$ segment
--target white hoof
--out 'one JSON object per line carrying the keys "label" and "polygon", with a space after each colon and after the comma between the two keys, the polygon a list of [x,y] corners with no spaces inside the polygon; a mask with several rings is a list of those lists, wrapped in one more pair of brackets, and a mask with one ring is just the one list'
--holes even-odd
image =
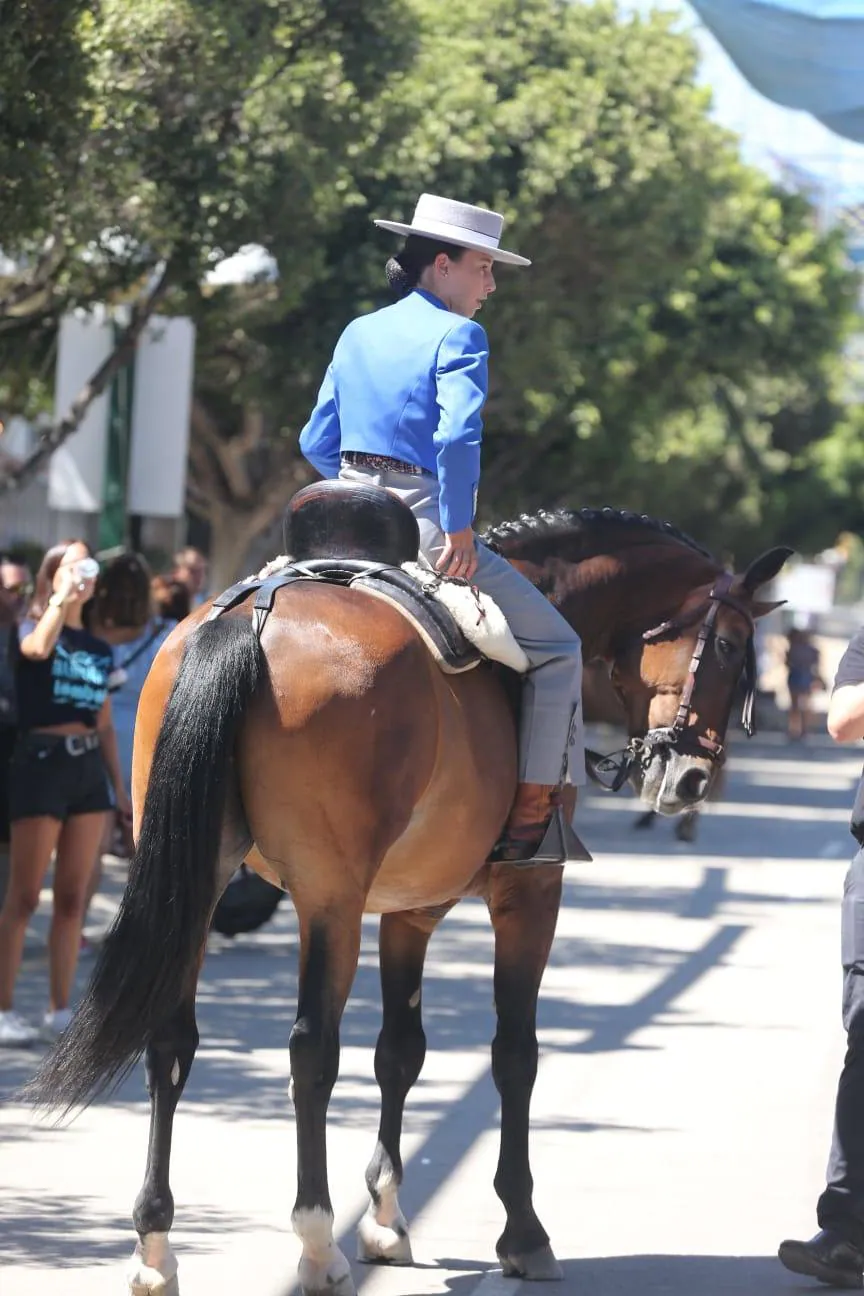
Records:
{"label": "white hoof", "polygon": [[134,1255],[127,1268],[126,1275],[130,1296],[179,1296],[179,1286],[177,1276],[178,1265],[169,1243],[167,1233],[151,1233],[137,1244]]}
{"label": "white hoof", "polygon": [[561,1281],[565,1274],[548,1244],[530,1253],[519,1255],[500,1256],[503,1275],[507,1277],[516,1277],[531,1281]]}
{"label": "white hoof", "polygon": [[298,1269],[298,1274],[302,1296],[356,1296],[356,1290],[348,1261],[342,1252],[334,1244],[329,1252],[326,1264],[317,1263],[310,1258],[302,1257]]}
{"label": "white hoof", "polygon": [[358,1227],[357,1238],[357,1259],[363,1263],[385,1263],[395,1265],[413,1265],[413,1257],[406,1221],[400,1210],[388,1227],[379,1223],[376,1218],[374,1205],[370,1204]]}

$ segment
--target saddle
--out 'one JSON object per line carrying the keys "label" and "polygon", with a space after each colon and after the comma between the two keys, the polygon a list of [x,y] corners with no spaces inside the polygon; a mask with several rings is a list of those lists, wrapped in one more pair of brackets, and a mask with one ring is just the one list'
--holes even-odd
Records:
{"label": "saddle", "polygon": [[523,673],[530,665],[494,602],[464,581],[444,577],[419,561],[419,530],[413,514],[396,496],[378,486],[329,480],[302,489],[291,499],[284,523],[285,555],[268,563],[262,572],[231,587],[214,600],[209,620],[254,594],[253,625],[259,637],[273,606],[277,590],[297,581],[316,580],[349,586],[390,604],[410,621],[443,671],[454,674],[472,670],[486,657]]}

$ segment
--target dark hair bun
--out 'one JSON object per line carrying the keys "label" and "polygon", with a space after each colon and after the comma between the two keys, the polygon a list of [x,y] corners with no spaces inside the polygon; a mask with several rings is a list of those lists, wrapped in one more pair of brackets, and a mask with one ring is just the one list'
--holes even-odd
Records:
{"label": "dark hair bun", "polygon": [[392,257],[386,262],[385,271],[389,286],[397,296],[401,297],[406,295],[415,285],[417,279],[413,279],[396,257]]}

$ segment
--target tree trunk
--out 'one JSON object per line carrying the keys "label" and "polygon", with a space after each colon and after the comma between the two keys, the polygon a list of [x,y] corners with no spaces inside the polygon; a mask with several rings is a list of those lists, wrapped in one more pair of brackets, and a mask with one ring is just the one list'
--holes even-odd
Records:
{"label": "tree trunk", "polygon": [[280,513],[283,504],[275,504],[269,517],[263,520],[259,509],[252,517],[247,510],[233,509],[228,504],[214,500],[210,502],[211,543],[209,559],[210,565],[210,593],[219,593],[237,581],[252,574],[248,556],[252,543]]}

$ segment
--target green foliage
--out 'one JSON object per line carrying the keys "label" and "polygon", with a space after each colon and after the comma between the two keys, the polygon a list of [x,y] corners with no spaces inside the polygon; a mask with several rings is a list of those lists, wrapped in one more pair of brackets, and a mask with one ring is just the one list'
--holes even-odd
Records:
{"label": "green foliage", "polygon": [[[45,95],[24,96],[16,129],[40,143],[16,194],[0,197],[1,238],[23,267],[0,291],[19,295],[0,315],[0,402],[24,376],[49,372],[53,323],[70,302],[123,299],[161,261],[175,265],[170,309],[192,313],[200,328],[196,403],[210,442],[196,441],[199,468],[212,467],[208,489],[252,516],[252,499],[276,480],[297,478],[296,443],[338,333],[353,315],[387,301],[382,265],[395,242],[371,226],[375,214],[406,219],[423,189],[487,203],[507,215],[506,242],[534,258],[531,270],[500,269],[498,293],[484,316],[493,352],[481,505],[483,519],[543,505],[609,502],[668,515],[720,549],[749,550],[772,540],[821,545],[860,520],[864,466],[859,417],[842,397],[840,356],[856,288],[838,238],[819,235],[805,202],[779,192],[738,158],[735,141],[708,118],[706,93],[694,85],[696,50],[665,15],[623,16],[614,4],[538,0],[422,0],[103,0],[77,1],[52,29],[39,75]],[[204,282],[206,268],[252,241],[264,245],[279,265],[277,281],[215,289]],[[0,68],[20,87],[28,66],[25,27],[5,26]],[[0,163],[15,147],[0,130]],[[45,253],[59,229],[65,254]],[[250,439],[250,410],[264,420]],[[15,11],[50,12],[34,2]]]}

